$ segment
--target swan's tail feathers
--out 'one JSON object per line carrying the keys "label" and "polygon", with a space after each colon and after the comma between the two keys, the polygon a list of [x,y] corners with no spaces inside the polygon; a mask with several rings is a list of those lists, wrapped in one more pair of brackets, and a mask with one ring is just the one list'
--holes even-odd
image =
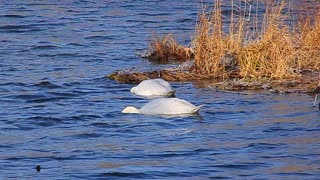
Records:
{"label": "swan's tail feathers", "polygon": [[199,110],[201,110],[199,109],[205,105],[203,104],[199,106],[198,106],[192,110],[192,113],[198,113]]}
{"label": "swan's tail feathers", "polygon": [[167,94],[168,97],[174,97],[175,96],[174,93],[175,95],[175,90],[171,90],[173,91],[169,91]]}

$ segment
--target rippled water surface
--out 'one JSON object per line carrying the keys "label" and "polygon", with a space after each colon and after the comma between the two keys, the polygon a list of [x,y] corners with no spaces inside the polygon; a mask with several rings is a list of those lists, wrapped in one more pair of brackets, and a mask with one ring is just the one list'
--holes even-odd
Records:
{"label": "rippled water surface", "polygon": [[[178,83],[171,82],[177,97],[185,99],[197,105],[204,104],[199,116],[183,117],[163,117],[121,114],[121,110],[128,105],[140,106],[149,100],[130,95],[131,84],[119,84],[103,77],[118,69],[136,67],[154,69],[159,67],[137,57],[134,51],[147,47],[149,35],[153,33],[174,33],[179,41],[184,44],[189,43],[193,34],[199,2],[189,0],[164,0],[72,1],[2,1],[0,16],[0,179],[209,179],[316,179],[320,177],[320,111],[312,107],[312,96],[299,94],[271,94],[267,92],[247,92],[240,94],[216,92],[208,88],[198,88],[202,85],[196,82]],[[41,168],[39,173],[35,168],[38,164]]]}

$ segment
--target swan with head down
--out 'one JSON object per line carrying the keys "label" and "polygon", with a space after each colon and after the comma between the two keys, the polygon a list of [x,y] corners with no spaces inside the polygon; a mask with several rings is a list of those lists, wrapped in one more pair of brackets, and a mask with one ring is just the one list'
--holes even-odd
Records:
{"label": "swan with head down", "polygon": [[139,109],[132,106],[129,106],[122,110],[122,113],[134,113],[150,115],[173,115],[194,114],[198,112],[203,105],[197,106],[196,106],[185,100],[177,98],[159,98],[150,101]]}
{"label": "swan with head down", "polygon": [[167,97],[174,96],[175,91],[173,90],[168,82],[164,80],[159,78],[160,79],[150,79],[142,81],[140,84],[130,89],[131,93],[141,96],[151,97],[154,96],[163,96]]}

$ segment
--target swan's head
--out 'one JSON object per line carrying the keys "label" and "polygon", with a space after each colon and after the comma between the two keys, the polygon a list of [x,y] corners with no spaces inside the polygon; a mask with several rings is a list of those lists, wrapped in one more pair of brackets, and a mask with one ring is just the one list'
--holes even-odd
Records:
{"label": "swan's head", "polygon": [[135,94],[136,90],[137,87],[134,87],[130,89],[130,92],[134,94]]}
{"label": "swan's head", "polygon": [[126,107],[126,108],[122,110],[122,113],[139,113],[139,110],[137,108],[130,106]]}

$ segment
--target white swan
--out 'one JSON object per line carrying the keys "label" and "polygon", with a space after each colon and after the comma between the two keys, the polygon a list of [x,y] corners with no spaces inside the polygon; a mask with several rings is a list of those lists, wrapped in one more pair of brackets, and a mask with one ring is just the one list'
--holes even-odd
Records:
{"label": "white swan", "polygon": [[164,80],[159,78],[160,79],[151,79],[142,81],[138,86],[131,88],[131,93],[142,96],[148,96],[146,97],[155,96],[164,96],[169,97],[174,95],[175,91],[173,90],[168,82]]}
{"label": "white swan", "polygon": [[203,105],[197,106],[195,106],[189,102],[185,100],[177,98],[160,98],[152,100],[151,101],[143,106],[139,109],[135,108],[136,107],[129,106],[122,110],[122,113],[137,113],[151,115],[168,115],[189,114],[193,114],[198,112]]}

